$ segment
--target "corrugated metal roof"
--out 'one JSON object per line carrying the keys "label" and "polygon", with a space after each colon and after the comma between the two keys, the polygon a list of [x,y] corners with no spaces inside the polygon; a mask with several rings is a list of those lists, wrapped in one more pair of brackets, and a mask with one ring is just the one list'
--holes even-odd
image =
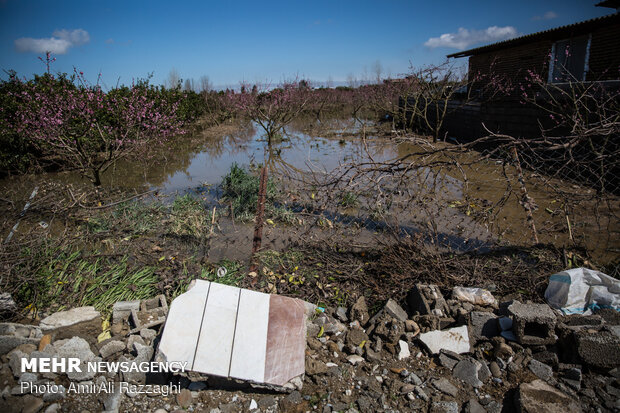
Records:
{"label": "corrugated metal roof", "polygon": [[604,0],[594,5],[597,7],[602,7],[613,8],[618,9],[620,6],[620,1],[618,0]]}
{"label": "corrugated metal roof", "polygon": [[476,48],[447,55],[448,58],[455,58],[464,57],[515,46],[531,42],[542,38],[559,36],[565,32],[592,26],[601,27],[601,23],[605,26],[620,22],[620,13],[616,13],[587,20],[538,32],[507,40]]}

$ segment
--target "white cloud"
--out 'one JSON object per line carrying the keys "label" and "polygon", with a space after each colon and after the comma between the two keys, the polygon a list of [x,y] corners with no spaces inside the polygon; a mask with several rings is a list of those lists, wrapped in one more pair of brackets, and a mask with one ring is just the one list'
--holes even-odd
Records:
{"label": "white cloud", "polygon": [[82,29],[71,30],[71,31],[65,29],[61,30],[57,30],[52,33],[52,37],[48,38],[20,38],[15,41],[15,47],[20,52],[26,52],[43,53],[50,52],[53,54],[66,54],[71,47],[82,45],[87,43],[91,40],[88,32]]}
{"label": "white cloud", "polygon": [[87,31],[80,29],[76,29],[71,31],[65,29],[61,30],[57,30],[52,33],[52,36],[69,41],[72,45],[76,46],[85,44],[90,41],[90,37]]}
{"label": "white cloud", "polygon": [[495,26],[491,26],[484,30],[470,30],[460,27],[456,33],[445,33],[438,37],[429,38],[423,45],[432,48],[443,47],[454,48],[463,50],[474,44],[481,43],[490,43],[504,40],[516,37],[518,33],[514,27],[510,26],[501,27]]}
{"label": "white cloud", "polygon": [[558,17],[557,13],[556,13],[552,11],[548,11],[542,15],[537,15],[532,17],[532,20],[549,20],[554,19]]}

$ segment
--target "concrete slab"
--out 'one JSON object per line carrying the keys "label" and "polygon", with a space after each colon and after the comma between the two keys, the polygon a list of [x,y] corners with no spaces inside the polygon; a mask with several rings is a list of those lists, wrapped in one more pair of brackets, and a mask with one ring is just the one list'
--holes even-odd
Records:
{"label": "concrete slab", "polygon": [[43,332],[47,332],[58,329],[75,325],[81,323],[95,320],[100,322],[101,315],[94,307],[90,306],[81,307],[70,309],[71,310],[57,312],[45,318],[41,321],[39,326]]}
{"label": "concrete slab", "polygon": [[286,297],[261,293],[196,279],[192,288],[172,301],[158,350],[158,360],[177,361],[187,361],[190,370],[195,372],[250,381],[256,383],[283,386],[305,372],[306,323],[306,302]]}
{"label": "concrete slab", "polygon": [[264,381],[270,384],[283,385],[291,379],[304,373],[305,369],[305,353],[306,338],[305,315],[305,305],[303,301],[277,295],[271,295],[270,304]]}
{"label": "concrete slab", "polygon": [[270,303],[270,295],[243,289],[240,296],[235,339],[231,363],[230,377],[257,382],[262,382],[264,378]]}
{"label": "concrete slab", "polygon": [[212,283],[208,294],[194,360],[192,367],[192,371],[226,377],[229,375],[240,293],[240,289],[222,284]]}
{"label": "concrete slab", "polygon": [[[211,282],[198,280],[192,288],[185,293],[177,297],[173,302],[170,307],[164,333],[160,341],[159,348],[160,353],[168,357],[163,360],[170,361],[187,362],[189,367],[193,365],[198,339],[202,324],[202,318]],[[196,317],[197,312],[200,316]]]}

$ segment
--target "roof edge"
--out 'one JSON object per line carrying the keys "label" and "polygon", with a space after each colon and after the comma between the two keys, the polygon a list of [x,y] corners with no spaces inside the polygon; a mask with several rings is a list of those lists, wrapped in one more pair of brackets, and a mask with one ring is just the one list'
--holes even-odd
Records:
{"label": "roof edge", "polygon": [[561,32],[565,30],[577,28],[607,21],[620,20],[620,12],[616,12],[611,14],[554,28],[529,34],[495,43],[446,55],[447,58],[457,58],[470,56],[482,53],[506,48],[535,40],[536,38]]}

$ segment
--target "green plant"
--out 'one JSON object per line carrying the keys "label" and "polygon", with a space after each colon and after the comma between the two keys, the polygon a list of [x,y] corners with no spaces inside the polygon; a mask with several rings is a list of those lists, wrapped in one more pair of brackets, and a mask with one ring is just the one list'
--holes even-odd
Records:
{"label": "green plant", "polygon": [[86,223],[86,227],[88,231],[95,234],[99,233],[106,232],[110,229],[110,222],[103,217],[92,217],[87,219]]}
{"label": "green plant", "polygon": [[346,208],[350,207],[354,207],[358,205],[359,201],[358,199],[358,195],[352,192],[348,191],[346,191],[341,195],[340,204]]}
{"label": "green plant", "polygon": [[[244,221],[248,221],[254,218],[258,200],[259,178],[246,170],[235,163],[231,167],[229,172],[224,178],[222,184],[223,194],[222,199],[226,205],[231,207],[233,216],[237,219]],[[276,194],[276,188],[273,181],[269,179],[267,184],[266,201],[267,205],[272,204]]]}
{"label": "green plant", "polygon": [[146,203],[139,201],[130,201],[119,204],[112,213],[112,217],[117,220],[122,220],[133,233],[140,234],[147,233],[152,230],[157,226],[159,220],[158,219],[164,211],[164,206],[159,202]]}
{"label": "green plant", "polygon": [[154,268],[149,266],[136,268],[129,265],[128,255],[122,256],[120,260],[100,256],[96,250],[90,256],[75,247],[46,245],[40,248],[22,250],[22,256],[35,271],[29,275],[29,279],[18,292],[17,298],[20,302],[27,303],[35,309],[46,309],[54,305],[61,309],[67,306],[93,306],[104,313],[110,312],[113,304],[117,301],[149,298],[157,293],[156,286],[158,280]]}
{"label": "green plant", "polygon": [[175,198],[171,208],[170,228],[172,233],[179,236],[186,236],[201,237],[206,236],[211,213],[205,210],[201,202],[187,193],[186,195]]}

